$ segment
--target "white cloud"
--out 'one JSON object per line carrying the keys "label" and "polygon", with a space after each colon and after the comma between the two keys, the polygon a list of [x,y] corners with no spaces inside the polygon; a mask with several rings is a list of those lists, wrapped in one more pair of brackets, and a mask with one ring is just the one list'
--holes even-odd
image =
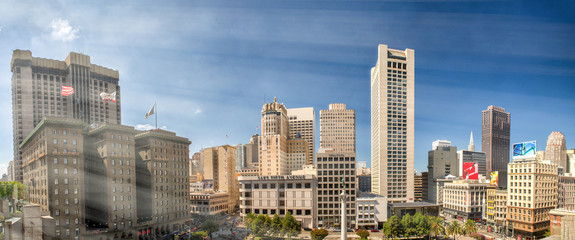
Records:
{"label": "white cloud", "polygon": [[[137,124],[135,127],[136,130],[145,131],[155,129],[155,126],[154,126],[150,124]],[[163,126],[159,127],[159,129],[166,130],[167,130],[167,126]]]}
{"label": "white cloud", "polygon": [[73,28],[69,23],[68,20],[56,19],[50,23],[50,26],[52,30],[50,35],[53,40],[61,41],[66,42],[74,40],[78,38],[78,29]]}
{"label": "white cloud", "polygon": [[202,109],[199,108],[195,110],[194,114],[198,114],[202,113]]}

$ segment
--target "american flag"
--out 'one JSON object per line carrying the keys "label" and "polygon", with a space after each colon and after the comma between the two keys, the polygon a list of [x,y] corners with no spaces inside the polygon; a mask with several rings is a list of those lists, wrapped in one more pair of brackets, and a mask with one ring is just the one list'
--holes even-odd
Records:
{"label": "american flag", "polygon": [[68,96],[73,94],[74,92],[74,91],[73,87],[69,86],[62,85],[61,91],[61,95],[64,96]]}

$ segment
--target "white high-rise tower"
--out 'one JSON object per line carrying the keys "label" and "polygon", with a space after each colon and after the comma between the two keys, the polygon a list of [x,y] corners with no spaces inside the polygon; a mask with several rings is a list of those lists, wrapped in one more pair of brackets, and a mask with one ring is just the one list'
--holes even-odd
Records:
{"label": "white high-rise tower", "polygon": [[473,139],[473,133],[471,130],[470,141],[468,147],[468,151],[475,151],[475,147]]}
{"label": "white high-rise tower", "polygon": [[414,50],[410,49],[401,50],[389,49],[387,45],[379,44],[378,49],[378,59],[376,65],[371,70],[371,128],[372,184],[372,192],[385,196],[389,202],[414,202],[414,86]]}

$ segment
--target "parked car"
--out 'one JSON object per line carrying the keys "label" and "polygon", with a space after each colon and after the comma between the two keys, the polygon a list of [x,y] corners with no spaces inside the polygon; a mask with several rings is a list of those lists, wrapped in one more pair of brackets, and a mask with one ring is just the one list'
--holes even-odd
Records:
{"label": "parked car", "polygon": [[376,229],[373,229],[369,231],[373,232],[380,232],[380,231]]}

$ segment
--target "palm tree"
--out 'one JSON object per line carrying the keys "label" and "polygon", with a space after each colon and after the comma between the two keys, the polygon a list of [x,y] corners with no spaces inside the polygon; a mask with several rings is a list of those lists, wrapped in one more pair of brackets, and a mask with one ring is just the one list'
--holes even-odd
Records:
{"label": "palm tree", "polygon": [[457,220],[453,220],[449,225],[447,228],[447,234],[449,235],[453,235],[454,237],[455,240],[457,235],[461,234],[461,230],[462,230],[461,226]]}
{"label": "palm tree", "polygon": [[478,229],[474,221],[470,219],[468,219],[464,224],[462,229],[465,235],[469,234],[476,233]]}
{"label": "palm tree", "polygon": [[441,218],[437,217],[431,217],[429,220],[429,226],[430,234],[435,238],[437,238],[438,235],[443,235],[445,232],[445,227]]}

